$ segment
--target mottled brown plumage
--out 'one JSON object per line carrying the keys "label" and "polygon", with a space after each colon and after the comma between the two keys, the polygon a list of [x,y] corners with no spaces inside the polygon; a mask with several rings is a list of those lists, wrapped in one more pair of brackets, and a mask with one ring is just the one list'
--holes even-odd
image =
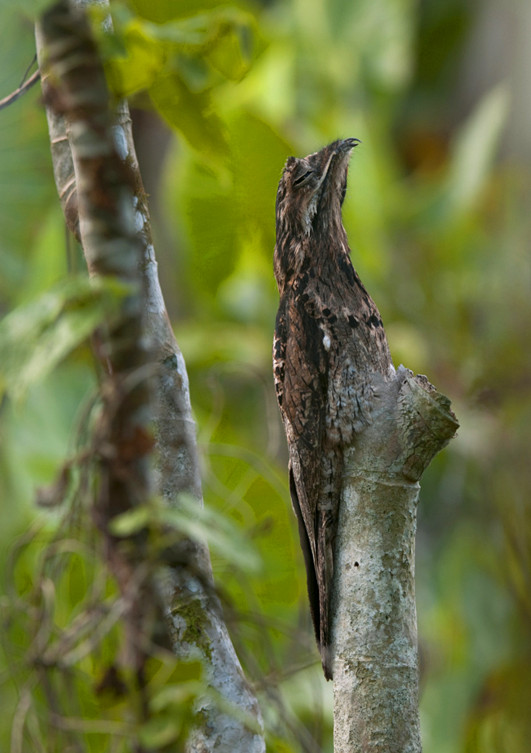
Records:
{"label": "mottled brown plumage", "polygon": [[276,322],[273,355],[276,392],[289,446],[290,490],[305,559],[311,612],[325,676],[332,678],[332,659],[330,655],[330,605],[334,563],[334,544],[342,482],[344,449],[369,422],[374,395],[373,378],[376,373],[388,378],[393,368],[379,312],[352,266],[347,238],[341,219],[341,206],[345,197],[349,155],[358,140],[346,139],[337,141],[304,159],[288,158],[279,184],[276,206],[276,242],[274,264],[280,300]]}

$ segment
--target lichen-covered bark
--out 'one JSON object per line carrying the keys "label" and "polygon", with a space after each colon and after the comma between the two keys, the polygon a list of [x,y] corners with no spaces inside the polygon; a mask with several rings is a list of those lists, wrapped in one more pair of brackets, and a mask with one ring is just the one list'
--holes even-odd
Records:
{"label": "lichen-covered bark", "polygon": [[[128,303],[138,315],[138,300],[142,300],[142,338],[137,328],[137,346],[142,349],[147,372],[152,375],[155,429],[159,459],[157,487],[169,504],[177,504],[180,492],[190,492],[202,505],[200,474],[185,364],[173,334],[159,284],[155,254],[151,238],[149,216],[133,144],[129,113],[126,103],[111,113],[101,65],[93,48],[87,51],[75,36],[88,30],[82,9],[88,2],[80,1],[55,4],[37,28],[36,37],[51,143],[55,179],[68,226],[81,241],[90,272],[100,275],[103,263],[117,274],[129,264],[126,247],[138,252],[136,270],[140,272],[140,286]],[[211,700],[198,707],[198,725],[189,743],[189,751],[260,753],[265,750],[258,704],[244,677],[226,629],[215,593],[208,551],[203,544],[187,541],[170,564],[159,569],[156,590],[164,605],[174,652],[184,658],[193,651],[204,657],[209,684],[237,713],[232,715]],[[127,366],[127,355],[121,352],[116,338],[118,350],[101,354],[112,372],[124,357],[124,368],[133,369],[141,365],[136,359]],[[57,12],[65,14],[56,31],[63,39],[54,41],[45,25]],[[117,202],[111,207],[105,207],[105,193],[96,188],[102,175],[108,175],[107,186]],[[103,218],[107,213],[110,224],[117,223],[117,236],[109,237]],[[66,94],[64,77],[71,77]]]}
{"label": "lichen-covered bark", "polygon": [[449,407],[449,401],[435,390],[423,376],[417,378],[401,366],[394,381],[375,383],[375,404],[372,422],[345,455],[345,477],[336,545],[337,565],[334,596],[334,753],[421,753],[418,710],[418,667],[414,569],[416,518],[420,476],[433,457],[455,433],[457,422]]}

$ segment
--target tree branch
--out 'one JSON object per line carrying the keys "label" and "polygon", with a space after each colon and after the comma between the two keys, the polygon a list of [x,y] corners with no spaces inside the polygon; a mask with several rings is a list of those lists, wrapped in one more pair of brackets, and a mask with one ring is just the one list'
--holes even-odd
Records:
{"label": "tree branch", "polygon": [[334,753],[421,753],[418,711],[418,665],[414,570],[416,519],[419,488],[418,480],[433,457],[453,436],[458,426],[447,399],[435,390],[425,378],[400,367],[394,381],[374,383],[376,398],[372,424],[358,436],[355,446],[346,450],[345,475],[336,546],[338,564],[334,595],[335,613],[333,638],[335,646],[334,691]]}

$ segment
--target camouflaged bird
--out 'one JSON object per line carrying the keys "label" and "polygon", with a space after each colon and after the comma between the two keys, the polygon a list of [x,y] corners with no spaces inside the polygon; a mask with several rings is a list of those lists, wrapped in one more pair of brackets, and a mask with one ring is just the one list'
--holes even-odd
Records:
{"label": "camouflaged bird", "polygon": [[343,450],[369,422],[374,393],[372,383],[375,372],[389,378],[393,367],[379,312],[352,266],[346,233],[342,223],[341,207],[345,197],[349,157],[358,140],[350,138],[338,141],[302,159],[291,157],[287,160],[278,188],[276,204],[276,239],[274,266],[280,297],[273,348],[274,373],[277,397],[288,441],[290,490],[306,565],[309,599],[316,637],[326,678],[332,679],[332,658],[330,654],[330,607],[334,565],[334,546],[342,484]]}

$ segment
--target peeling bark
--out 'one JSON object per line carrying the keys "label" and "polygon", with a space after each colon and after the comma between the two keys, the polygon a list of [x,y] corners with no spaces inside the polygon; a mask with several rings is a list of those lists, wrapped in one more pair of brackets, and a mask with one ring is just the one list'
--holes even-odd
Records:
{"label": "peeling bark", "polygon": [[[101,274],[105,268],[127,280],[128,248],[138,251],[135,274],[140,271],[140,285],[135,298],[127,299],[136,316],[140,299],[143,303],[141,328],[136,329],[137,347],[144,350],[142,361],[128,362],[128,355],[120,350],[120,337],[116,338],[116,348],[104,354],[112,373],[122,364],[127,372],[149,362],[155,406],[154,421],[159,462],[157,487],[170,506],[176,504],[180,492],[190,492],[201,505],[201,481],[185,364],[170,325],[159,283],[148,210],[135,154],[128,108],[124,102],[112,114],[102,68],[91,39],[88,49],[85,45],[88,28],[82,8],[87,2],[59,2],[44,16],[35,33],[51,142],[55,180],[69,229],[80,239],[91,274]],[[156,587],[166,613],[173,650],[179,656],[202,655],[210,686],[236,714],[232,714],[210,699],[197,708],[198,724],[189,742],[189,751],[260,753],[265,750],[260,711],[255,697],[245,679],[222,617],[220,605],[215,593],[207,546],[189,540],[169,566],[159,568]],[[96,191],[94,179],[100,177],[105,173],[108,187],[117,202],[113,207],[105,207],[106,194]],[[57,14],[63,14],[55,38],[45,26]],[[117,224],[111,238],[104,220]]]}

